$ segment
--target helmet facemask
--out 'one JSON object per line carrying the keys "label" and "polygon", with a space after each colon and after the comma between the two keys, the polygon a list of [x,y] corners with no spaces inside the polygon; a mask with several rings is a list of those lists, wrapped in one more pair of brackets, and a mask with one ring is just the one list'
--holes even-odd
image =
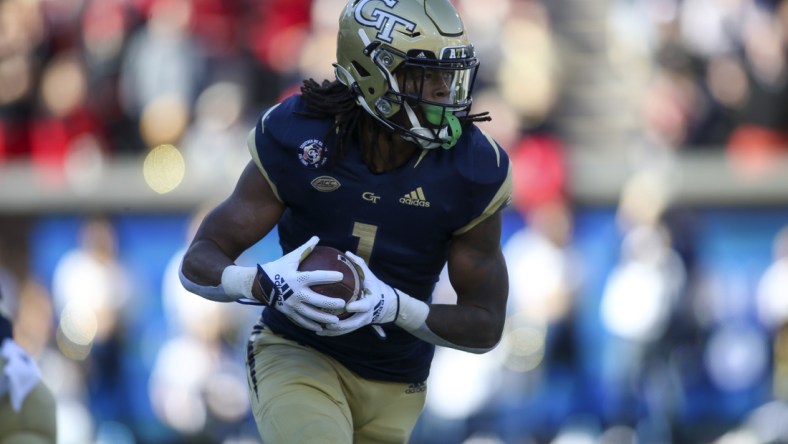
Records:
{"label": "helmet facemask", "polygon": [[446,61],[437,59],[426,51],[411,50],[393,72],[388,71],[384,64],[376,61],[382,72],[386,73],[389,86],[388,92],[380,98],[376,107],[380,111],[388,109],[390,105],[398,105],[400,116],[392,116],[386,119],[388,124],[405,139],[428,149],[440,147],[448,149],[454,146],[462,133],[461,118],[469,114],[472,102],[471,92],[479,62],[472,56],[472,47],[462,49],[464,53],[471,52],[471,57]]}

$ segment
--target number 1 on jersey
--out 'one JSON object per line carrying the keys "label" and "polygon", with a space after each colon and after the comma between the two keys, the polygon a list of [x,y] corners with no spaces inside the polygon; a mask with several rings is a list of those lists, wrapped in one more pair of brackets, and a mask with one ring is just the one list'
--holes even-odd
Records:
{"label": "number 1 on jersey", "polygon": [[368,263],[369,263],[377,232],[377,226],[358,222],[354,222],[352,235],[359,238],[359,241],[356,254],[364,259]]}

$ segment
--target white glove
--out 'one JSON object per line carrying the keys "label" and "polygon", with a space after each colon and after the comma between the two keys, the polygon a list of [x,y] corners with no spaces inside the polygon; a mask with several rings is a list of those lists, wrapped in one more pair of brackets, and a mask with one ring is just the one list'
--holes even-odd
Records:
{"label": "white glove", "polygon": [[[378,279],[368,267],[364,260],[350,252],[345,252],[346,256],[354,262],[360,270],[364,285],[364,294],[362,298],[346,305],[345,310],[354,314],[346,319],[326,325],[324,330],[317,334],[323,336],[337,336],[351,332],[367,325],[371,325],[374,331],[382,338],[387,337],[380,325],[393,322],[403,328],[410,330],[417,328],[422,324],[428,315],[429,309],[426,303],[413,298]],[[401,307],[406,309],[407,313],[401,311]]]}
{"label": "white glove", "polygon": [[323,324],[332,324],[339,320],[337,316],[324,311],[324,309],[335,310],[343,308],[346,302],[342,299],[322,295],[312,290],[310,286],[320,284],[334,283],[342,280],[343,274],[337,271],[298,271],[299,264],[312,250],[319,241],[318,236],[313,236],[309,241],[286,255],[274,261],[257,266],[258,271],[256,281],[260,285],[263,295],[262,300],[264,304],[283,313],[296,324],[306,329],[318,332],[323,330]]}

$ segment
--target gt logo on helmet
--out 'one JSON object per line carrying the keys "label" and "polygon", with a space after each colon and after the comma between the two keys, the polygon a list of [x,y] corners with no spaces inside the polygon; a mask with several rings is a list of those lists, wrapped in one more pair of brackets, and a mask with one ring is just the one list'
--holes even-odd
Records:
{"label": "gt logo on helmet", "polygon": [[[370,12],[371,18],[365,17],[362,13],[364,6],[372,0],[361,0],[355,10],[355,16],[356,21],[363,25],[373,27],[378,30],[377,38],[388,43],[393,41],[391,34],[398,25],[402,26],[409,32],[415,31],[416,23],[391,13],[375,8]],[[393,8],[397,4],[399,0],[382,0],[389,8]]]}

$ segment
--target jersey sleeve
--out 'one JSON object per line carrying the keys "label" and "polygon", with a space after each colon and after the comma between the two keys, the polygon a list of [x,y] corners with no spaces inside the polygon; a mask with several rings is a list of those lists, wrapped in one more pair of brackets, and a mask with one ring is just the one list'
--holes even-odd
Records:
{"label": "jersey sleeve", "polygon": [[469,215],[470,221],[454,231],[455,235],[465,233],[492,215],[510,204],[513,185],[511,165],[507,154],[489,135],[476,127],[470,152],[461,171],[468,181],[469,189],[465,191],[470,197],[468,201],[470,211]]}
{"label": "jersey sleeve", "polygon": [[273,106],[261,114],[260,118],[255,126],[250,132],[247,138],[247,147],[253,160],[273,191],[277,199],[281,202],[282,200],[279,193],[276,178],[276,167],[275,162],[281,155],[282,148],[274,136],[270,126],[267,131],[266,125],[269,123],[270,116],[280,107],[281,103]]}
{"label": "jersey sleeve", "polygon": [[329,149],[322,140],[333,125],[333,119],[319,119],[308,115],[308,110],[299,93],[264,111],[247,140],[247,144],[252,158],[270,186],[276,197],[280,202],[288,204],[288,200],[296,201],[302,197],[299,192],[293,192],[292,188],[300,186],[305,179],[327,161]]}

